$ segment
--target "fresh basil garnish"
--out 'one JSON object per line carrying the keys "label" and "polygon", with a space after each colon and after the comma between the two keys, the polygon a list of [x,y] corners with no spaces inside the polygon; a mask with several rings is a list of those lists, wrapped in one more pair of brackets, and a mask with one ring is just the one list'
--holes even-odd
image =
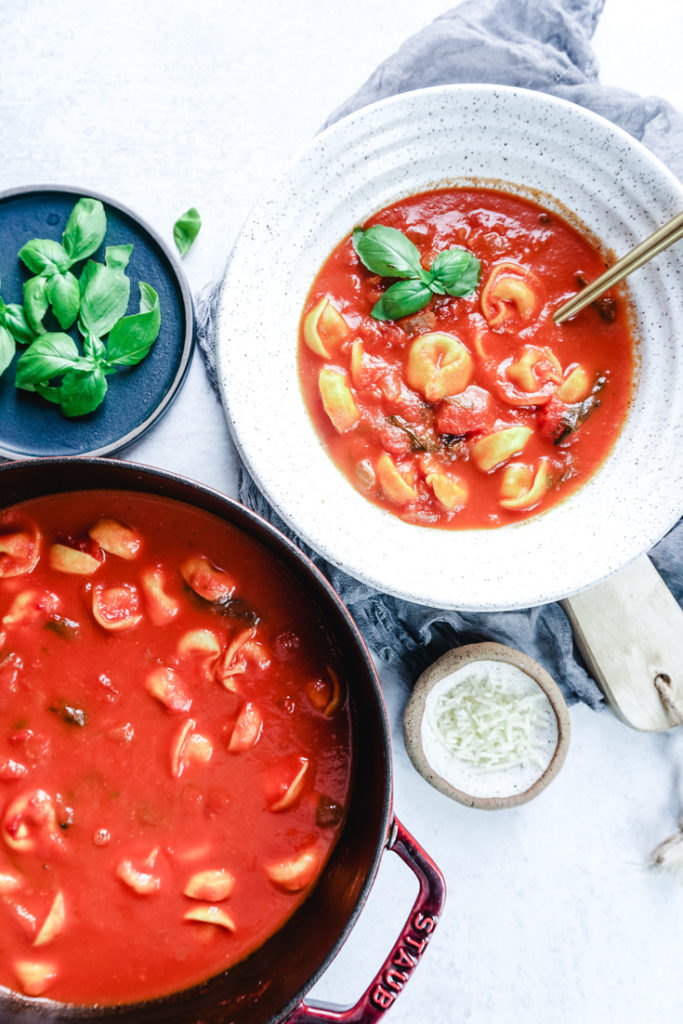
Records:
{"label": "fresh basil garnish", "polygon": [[130,293],[130,281],[120,266],[112,267],[89,260],[82,272],[80,282],[81,300],[79,322],[82,332],[91,334],[101,338],[109,332],[126,311]]}
{"label": "fresh basil garnish", "polygon": [[18,361],[15,385],[25,390],[34,391],[37,384],[49,384],[50,381],[78,364],[81,357],[75,341],[69,336],[63,333],[44,333],[27,348]]}
{"label": "fresh basil garnish", "polygon": [[100,201],[90,198],[81,198],[75,205],[70,215],[62,237],[63,248],[68,255],[71,264],[91,256],[97,249],[104,239],[106,231],[106,217],[103,205]]}
{"label": "fresh basil garnish", "polygon": [[[130,280],[125,273],[134,247],[130,244],[107,245],[103,264],[89,259],[102,244],[106,234],[106,213],[100,200],[84,198],[75,203],[62,236],[62,243],[48,239],[33,239],[24,245],[18,255],[34,276],[23,284],[23,304],[6,305],[0,297],[0,374],[13,360],[17,341],[28,346],[17,362],[15,386],[35,393],[59,406],[66,417],[84,416],[97,408],[107,393],[107,377],[121,366],[133,366],[146,356],[160,331],[161,317],[158,294],[148,283],[140,282],[139,312],[126,317],[130,293]],[[82,337],[82,351],[76,339],[64,332],[76,325]],[[70,269],[87,258],[79,276]],[[51,320],[43,322],[51,308]],[[62,331],[54,330],[55,319]]]}
{"label": "fresh basil garnish", "polygon": [[57,273],[48,278],[45,294],[62,329],[67,330],[74,324],[78,316],[80,304],[80,293],[78,279],[68,270],[64,273]]}
{"label": "fresh basil garnish", "polygon": [[64,272],[69,268],[70,264],[69,256],[59,242],[49,239],[35,239],[26,243],[19,251],[19,257],[26,266],[35,274],[43,274],[47,276],[57,272]]}
{"label": "fresh basil garnish", "polygon": [[35,335],[27,321],[23,306],[15,303],[4,306],[0,312],[0,323],[10,331],[16,341],[22,344],[29,344],[33,339]]}
{"label": "fresh basil garnish", "polygon": [[423,308],[429,301],[432,295],[430,288],[418,280],[410,279],[399,281],[389,287],[383,294],[371,311],[374,318],[384,320],[395,320],[412,314]]}
{"label": "fresh basil garnish", "polygon": [[102,340],[92,335],[87,334],[84,339],[83,346],[85,355],[89,358],[96,362],[102,362],[106,360],[107,349]]}
{"label": "fresh basil garnish", "polygon": [[0,376],[11,362],[14,356],[16,349],[16,343],[14,337],[9,329],[5,325],[0,325]]}
{"label": "fresh basil garnish", "polygon": [[481,269],[480,261],[468,250],[458,247],[447,250],[438,255],[428,270],[423,267],[417,247],[399,230],[383,225],[376,225],[365,231],[359,228],[353,231],[353,245],[363,265],[372,272],[383,277],[396,277],[404,279],[388,287],[370,313],[377,320],[395,320],[418,311],[426,306],[433,294],[461,297],[471,295],[478,285]]}
{"label": "fresh basil garnish", "polygon": [[157,337],[160,329],[160,309],[157,292],[149,285],[142,282],[139,284],[140,294],[139,313],[125,317],[118,321],[110,332],[107,347],[107,360],[108,366],[136,364],[146,356]]}
{"label": "fresh basil garnish", "polygon": [[433,262],[430,271],[432,278],[431,289],[437,293],[441,287],[446,294],[457,297],[464,297],[471,294],[478,285],[481,269],[480,261],[469,251],[459,246],[440,253]]}
{"label": "fresh basil garnish", "polygon": [[92,367],[74,367],[65,373],[60,389],[60,405],[62,413],[69,418],[87,414],[94,411],[100,404],[104,398],[108,387],[104,370],[99,366]]}
{"label": "fresh basil garnish", "polygon": [[419,251],[412,241],[396,229],[378,224],[365,231],[357,228],[353,234],[353,243],[356,251],[364,266],[372,272],[381,276],[407,278],[420,277],[424,271],[421,265]]}
{"label": "fresh basil garnish", "polygon": [[201,218],[196,208],[192,207],[177,219],[173,227],[173,238],[181,256],[185,256],[193,244],[201,228]]}
{"label": "fresh basil garnish", "polygon": [[132,244],[123,244],[115,246],[107,246],[105,252],[105,263],[107,267],[114,269],[118,268],[125,270],[129,263],[133,248]]}

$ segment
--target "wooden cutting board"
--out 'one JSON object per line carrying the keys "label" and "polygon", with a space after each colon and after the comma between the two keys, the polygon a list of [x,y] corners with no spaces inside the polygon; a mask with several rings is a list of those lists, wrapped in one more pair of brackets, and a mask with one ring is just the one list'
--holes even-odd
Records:
{"label": "wooden cutting board", "polygon": [[683,709],[683,612],[649,558],[644,555],[606,580],[561,602],[574,628],[576,642],[591,672],[619,717],[633,728],[645,731],[664,731],[679,723],[667,710],[657,689],[656,680],[668,687],[678,708]]}

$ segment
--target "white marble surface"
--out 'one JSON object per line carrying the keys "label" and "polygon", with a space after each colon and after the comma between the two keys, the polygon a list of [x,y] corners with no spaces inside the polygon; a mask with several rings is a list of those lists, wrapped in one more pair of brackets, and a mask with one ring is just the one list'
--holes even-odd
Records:
{"label": "white marble surface", "polygon": [[[410,34],[449,7],[447,0],[348,0],[340,5],[329,0],[261,0],[253,5],[230,0],[123,0],[94,4],[81,0],[5,0],[0,85],[0,188],[51,181],[109,193],[136,210],[170,241],[174,218],[192,204],[200,209],[205,226],[185,268],[194,293],[221,274],[228,250],[252,202],[340,102]],[[394,735],[396,812],[442,867],[450,889],[447,909],[423,962],[386,1019],[394,1024],[430,1019],[433,1024],[541,1024],[678,1022],[683,1004],[683,886],[644,867],[651,847],[674,829],[683,798],[679,784],[683,739],[680,731],[662,736],[636,735],[610,716],[572,708],[573,740],[567,763],[555,782],[535,802],[512,811],[487,813],[461,808],[431,789],[414,771],[402,747],[401,716],[408,692],[386,673],[382,679]],[[594,41],[606,83],[665,97],[683,110],[683,79],[680,68],[683,10],[679,0],[608,0]],[[175,470],[234,494],[236,466],[223,415],[196,357],[184,390],[166,418],[125,457]],[[368,904],[346,947],[312,994],[333,1002],[352,1002],[391,946],[413,897],[414,882],[396,858],[387,854]]]}

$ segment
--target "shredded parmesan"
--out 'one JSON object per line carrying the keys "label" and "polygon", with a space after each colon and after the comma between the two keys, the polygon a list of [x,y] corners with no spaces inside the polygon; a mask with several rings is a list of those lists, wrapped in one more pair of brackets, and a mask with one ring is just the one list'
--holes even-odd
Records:
{"label": "shredded parmesan", "polygon": [[472,677],[440,695],[433,710],[432,723],[437,733],[452,754],[468,765],[485,771],[498,770],[531,764],[544,768],[547,760],[541,756],[547,747],[547,742],[540,738],[547,721],[547,699],[541,691],[523,697],[511,692],[501,683],[483,675]]}
{"label": "shredded parmesan", "polygon": [[504,795],[506,791],[521,791],[543,774],[550,761],[557,742],[557,722],[549,700],[533,679],[511,664],[483,661],[464,666],[435,686],[427,701],[423,741],[426,755],[433,768],[454,785],[474,795]]}

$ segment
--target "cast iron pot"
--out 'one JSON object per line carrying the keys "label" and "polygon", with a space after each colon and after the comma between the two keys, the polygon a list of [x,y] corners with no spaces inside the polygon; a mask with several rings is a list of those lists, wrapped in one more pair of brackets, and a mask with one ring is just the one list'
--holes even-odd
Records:
{"label": "cast iron pot", "polygon": [[[301,551],[261,518],[222,494],[172,474],[129,463],[81,458],[62,458],[8,463],[0,466],[0,508],[28,499],[53,493],[102,488],[143,492],[182,501],[213,514],[236,527],[269,550],[287,572],[296,576],[338,649],[350,695],[354,773],[347,821],[318,884],[293,917],[258,950],[239,964],[201,984],[160,999],[112,1007],[64,1005],[45,999],[28,999],[0,988],[0,1024],[29,1024],[80,1021],[129,1024],[301,1024],[356,1024],[378,1020],[394,1001],[423,954],[446,898],[443,878],[432,861],[393,815],[391,753],[386,711],[374,667],[353,620],[330,585]],[[302,1000],[344,943],[368,895],[382,855],[388,849],[398,854],[411,868],[419,880],[419,894],[398,939],[372,983],[352,1008],[311,1007]],[[106,949],[93,951],[93,957],[106,955]]]}

